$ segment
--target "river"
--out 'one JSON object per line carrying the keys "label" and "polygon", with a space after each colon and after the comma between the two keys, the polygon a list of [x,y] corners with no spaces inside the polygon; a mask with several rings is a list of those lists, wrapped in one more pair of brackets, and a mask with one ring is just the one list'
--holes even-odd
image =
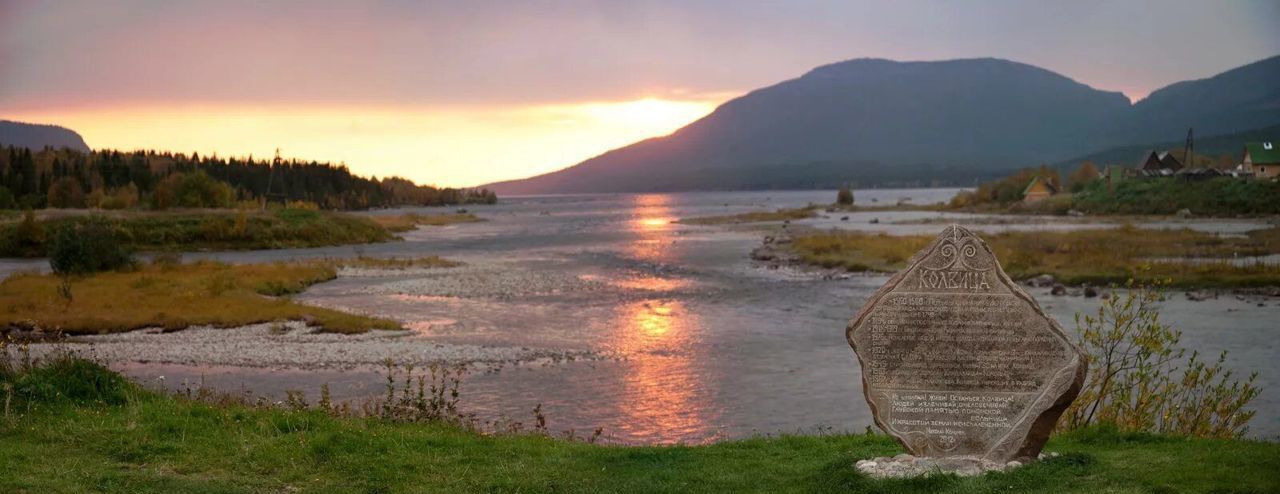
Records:
{"label": "river", "polygon": [[[462,382],[462,408],[488,421],[501,417],[530,423],[534,406],[540,404],[552,431],[576,430],[580,436],[601,427],[605,440],[620,443],[696,443],[763,434],[862,431],[873,423],[861,394],[858,364],[844,337],[845,324],[887,277],[874,274],[832,278],[792,269],[768,269],[752,264],[747,253],[760,243],[762,233],[750,229],[677,224],[676,219],[831,202],[833,191],[517,197],[504,199],[496,206],[470,208],[487,222],[422,228],[404,235],[405,241],[357,247],[193,254],[187,258],[212,258],[239,263],[319,257],[438,255],[468,263],[467,269],[388,276],[347,276],[316,286],[297,298],[301,301],[397,318],[413,329],[412,338],[438,343],[578,352],[609,357],[526,361],[469,373]],[[1250,436],[1274,439],[1280,436],[1277,301],[1244,300],[1229,296],[1194,302],[1175,292],[1162,306],[1162,318],[1184,332],[1184,344],[1210,356],[1227,349],[1231,368],[1243,373],[1257,371],[1263,390]],[[220,365],[114,362],[114,366],[147,383],[202,379],[205,385],[224,390],[244,389],[277,396],[287,389],[317,390],[327,382],[338,398],[357,399],[381,393],[383,379],[374,368],[262,368]],[[989,216],[919,212],[831,214],[795,223],[900,234],[936,232],[945,226],[918,221],[941,216],[976,230],[1097,228],[1115,225],[1028,221],[992,222]],[[855,190],[859,204],[929,203],[949,200],[956,189]],[[1050,296],[1044,288],[1030,291],[1070,333],[1076,311],[1095,311],[1098,299]],[[1267,226],[1255,220],[1173,221],[1145,226],[1190,228],[1232,234]]]}

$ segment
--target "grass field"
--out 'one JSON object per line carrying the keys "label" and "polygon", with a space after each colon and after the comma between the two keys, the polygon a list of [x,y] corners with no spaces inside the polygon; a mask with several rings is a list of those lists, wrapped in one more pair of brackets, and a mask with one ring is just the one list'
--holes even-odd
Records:
{"label": "grass field", "polygon": [[[62,279],[54,275],[16,274],[0,283],[0,327],[31,326],[73,334],[112,333],[150,327],[178,330],[195,325],[229,327],[280,320],[307,320],[325,331],[341,333],[359,333],[374,329],[400,329],[398,322],[298,304],[283,296],[301,292],[308,286],[335,278],[335,263],[326,261],[235,265],[207,261],[186,264],[160,263],[118,272],[105,272],[70,280],[70,300],[60,290]],[[418,265],[439,265],[447,261],[437,258],[429,258]],[[400,259],[399,264],[414,262]]]}
{"label": "grass field", "polygon": [[708,445],[647,447],[604,446],[537,435],[487,434],[439,423],[404,423],[372,418],[336,417],[320,411],[254,408],[228,401],[198,401],[140,390],[116,374],[85,361],[65,359],[34,370],[0,371],[0,393],[12,399],[0,423],[0,493],[188,493],[609,492],[697,492],[986,493],[990,492],[1077,493],[1280,493],[1280,444],[1251,441],[1188,439],[1094,428],[1053,438],[1046,449],[1063,455],[1012,471],[971,478],[937,476],[907,480],[873,480],[857,472],[852,464],[859,459],[900,453],[900,447],[885,435],[790,436],[741,440]]}
{"label": "grass field", "polygon": [[[1121,283],[1132,277],[1168,279],[1173,287],[1237,287],[1280,286],[1280,266],[1261,264],[1234,265],[1224,262],[1203,263],[1161,262],[1160,259],[1185,257],[1229,259],[1234,256],[1256,256],[1280,253],[1280,227],[1253,231],[1243,238],[1224,237],[1188,230],[1153,230],[1127,226],[1114,229],[1082,230],[1067,232],[1009,232],[982,236],[990,245],[1008,274],[1017,280],[1047,273],[1068,284],[1094,284]],[[933,236],[894,236],[870,233],[826,231],[796,234],[792,246],[802,262],[823,267],[860,271],[892,272],[902,268],[910,257],[929,243]]]}

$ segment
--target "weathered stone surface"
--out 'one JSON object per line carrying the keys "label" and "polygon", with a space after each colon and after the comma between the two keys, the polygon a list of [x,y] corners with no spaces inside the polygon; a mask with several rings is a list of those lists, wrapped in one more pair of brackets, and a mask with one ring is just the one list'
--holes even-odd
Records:
{"label": "weathered stone surface", "polygon": [[1086,359],[1058,324],[1003,272],[987,244],[964,227],[949,226],[872,297],[848,326],[846,335],[861,363],[864,393],[879,427],[897,439],[912,455],[928,457],[970,457],[1000,463],[1020,458],[1035,459],[1060,415],[1080,391],[1086,372]]}

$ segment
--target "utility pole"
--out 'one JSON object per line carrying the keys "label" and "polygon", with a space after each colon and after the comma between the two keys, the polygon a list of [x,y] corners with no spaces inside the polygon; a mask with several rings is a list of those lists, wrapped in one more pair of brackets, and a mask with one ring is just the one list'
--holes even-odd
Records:
{"label": "utility pole", "polygon": [[271,194],[271,189],[274,175],[274,171],[280,162],[281,161],[280,154],[280,149],[276,148],[274,157],[269,167],[269,174],[267,186],[262,199],[262,210],[265,211]]}
{"label": "utility pole", "polygon": [[1186,139],[1184,151],[1184,155],[1185,167],[1190,168],[1194,168],[1193,153],[1194,145],[1193,132],[1193,128],[1189,127]]}

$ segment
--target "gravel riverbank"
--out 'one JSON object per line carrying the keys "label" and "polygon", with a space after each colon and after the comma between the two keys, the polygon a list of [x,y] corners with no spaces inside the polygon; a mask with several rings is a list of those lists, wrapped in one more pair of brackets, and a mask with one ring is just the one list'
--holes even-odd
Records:
{"label": "gravel riverbank", "polygon": [[30,345],[31,356],[38,357],[64,349],[77,351],[107,363],[139,363],[303,369],[344,369],[382,365],[387,359],[399,365],[454,364],[479,364],[500,367],[507,364],[540,361],[557,361],[604,358],[596,352],[547,350],[534,348],[451,344],[435,342],[412,331],[372,331],[363,334],[347,335],[317,332],[300,321],[267,323],[233,328],[194,327],[175,332],[163,332],[155,328],[116,334],[72,337],[62,343]]}

